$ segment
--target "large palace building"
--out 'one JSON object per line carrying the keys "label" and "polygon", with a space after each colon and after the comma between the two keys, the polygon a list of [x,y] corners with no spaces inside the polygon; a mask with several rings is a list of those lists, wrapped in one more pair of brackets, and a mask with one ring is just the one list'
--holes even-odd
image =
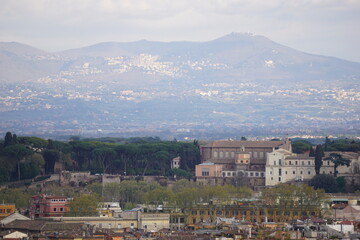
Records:
{"label": "large palace building", "polygon": [[[215,141],[205,146],[201,147],[201,157],[202,163],[196,166],[196,177],[197,181],[209,185],[215,185],[232,184],[238,186],[247,186],[256,190],[268,186],[274,186],[280,183],[287,183],[309,181],[316,175],[315,170],[315,159],[307,154],[296,154],[292,152],[291,141],[287,138],[282,141]],[[360,183],[359,177],[360,171],[360,156],[358,153],[346,152],[325,152],[325,156],[323,160],[323,164],[320,170],[320,174],[334,174],[334,163],[326,159],[331,153],[335,153],[339,154],[343,157],[351,160],[350,166],[340,166],[335,170],[338,176],[346,177],[347,181],[352,182],[356,184]]]}
{"label": "large palace building", "polygon": [[206,146],[201,147],[201,158],[202,164],[196,166],[196,171],[197,181],[215,185],[229,183],[236,184],[236,181],[243,181],[242,177],[246,177],[246,181],[250,181],[245,185],[249,185],[253,187],[265,185],[265,169],[267,157],[267,154],[279,149],[283,149],[291,152],[291,141],[287,138],[282,141],[234,141],[230,140],[220,141],[215,141],[206,145]]}

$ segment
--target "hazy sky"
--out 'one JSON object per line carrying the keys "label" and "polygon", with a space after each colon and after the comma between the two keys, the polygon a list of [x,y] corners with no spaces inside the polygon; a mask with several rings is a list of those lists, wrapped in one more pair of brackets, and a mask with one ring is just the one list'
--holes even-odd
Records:
{"label": "hazy sky", "polygon": [[56,51],[85,46],[106,41],[126,42],[144,39],[154,41],[206,41],[215,39],[231,32],[249,32],[259,35],[263,35],[279,43],[310,53],[332,56],[360,62],[360,0],[146,0],[0,0],[0,41],[14,41],[23,43],[49,51]]}

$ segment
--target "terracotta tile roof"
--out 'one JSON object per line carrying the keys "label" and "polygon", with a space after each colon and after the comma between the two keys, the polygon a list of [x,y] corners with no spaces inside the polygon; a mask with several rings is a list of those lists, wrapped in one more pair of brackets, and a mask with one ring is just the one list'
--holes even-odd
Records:
{"label": "terracotta tile roof", "polygon": [[24,229],[36,231],[40,231],[44,225],[45,225],[46,221],[38,220],[16,220],[14,221],[9,223],[4,226],[4,228],[9,229]]}
{"label": "terracotta tile roof", "polygon": [[284,144],[284,142],[282,141],[215,141],[213,142],[208,144],[204,147],[222,147],[237,148],[241,148],[243,145],[245,148],[250,147],[257,147],[261,148],[261,147],[265,148],[272,147],[278,147]]}
{"label": "terracotta tile roof", "polygon": [[50,221],[38,220],[16,220],[10,223],[9,223],[4,226],[5,229],[25,229],[31,231],[61,231],[72,230],[77,229],[82,227],[84,225],[81,223],[67,223]]}

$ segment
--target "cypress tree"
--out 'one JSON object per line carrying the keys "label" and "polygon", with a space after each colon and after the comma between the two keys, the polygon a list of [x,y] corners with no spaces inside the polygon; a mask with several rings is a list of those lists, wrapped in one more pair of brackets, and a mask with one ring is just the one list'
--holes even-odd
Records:
{"label": "cypress tree", "polygon": [[315,154],[315,171],[317,175],[320,173],[320,169],[322,165],[322,158],[324,155],[324,151],[323,153],[322,147],[321,145],[317,145],[316,147]]}
{"label": "cypress tree", "polygon": [[309,157],[314,157],[315,156],[315,152],[313,147],[311,146],[310,148]]}
{"label": "cypress tree", "polygon": [[13,141],[13,137],[11,132],[7,132],[4,139],[4,147],[6,147],[14,144]]}

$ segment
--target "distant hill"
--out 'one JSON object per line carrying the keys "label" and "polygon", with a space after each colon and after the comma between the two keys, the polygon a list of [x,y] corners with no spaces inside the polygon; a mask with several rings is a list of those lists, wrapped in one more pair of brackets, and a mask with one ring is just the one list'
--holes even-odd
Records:
{"label": "distant hill", "polygon": [[217,39],[205,42],[165,42],[141,41],[124,43],[110,42],[54,53],[50,53],[19,43],[0,43],[0,130],[22,133],[61,134],[83,134],[91,137],[108,134],[127,137],[148,135],[152,136],[185,138],[190,137],[236,137],[241,130],[242,135],[286,134],[299,132],[319,134],[344,133],[355,134],[360,131],[360,63],[352,62],[336,58],[305,53],[274,42],[265,37],[248,34],[232,33]]}
{"label": "distant hill", "polygon": [[[45,77],[50,74],[58,74],[62,71],[71,71],[73,67],[88,62],[93,67],[102,71],[99,76],[105,80],[113,78],[114,73],[105,58],[123,57],[135,58],[143,53],[157,57],[157,62],[169,62],[179,72],[171,78],[182,78],[196,75],[196,79],[201,82],[206,82],[206,80],[215,81],[220,78],[225,82],[273,80],[279,81],[283,80],[310,81],[324,80],[328,81],[337,80],[343,80],[350,81],[360,74],[360,64],[335,58],[309,54],[298,51],[274,42],[265,37],[246,34],[233,33],[207,42],[161,42],[141,41],[125,43],[107,42],[81,48],[68,50],[58,53],[49,53],[18,43],[0,43],[0,67],[6,71],[2,71],[0,77],[2,81],[19,81],[34,80],[40,77]],[[127,77],[124,73],[135,72],[145,72],[141,69],[129,69],[125,72],[118,71],[115,75],[124,75],[123,79]],[[167,69],[167,71],[174,71],[174,69]]]}
{"label": "distant hill", "polygon": [[18,82],[35,80],[39,78],[44,77],[50,74],[55,74],[60,71],[64,64],[63,60],[58,58],[56,55],[48,53],[44,51],[34,48],[30,46],[14,42],[6,43],[0,41],[0,83],[9,82]]}

